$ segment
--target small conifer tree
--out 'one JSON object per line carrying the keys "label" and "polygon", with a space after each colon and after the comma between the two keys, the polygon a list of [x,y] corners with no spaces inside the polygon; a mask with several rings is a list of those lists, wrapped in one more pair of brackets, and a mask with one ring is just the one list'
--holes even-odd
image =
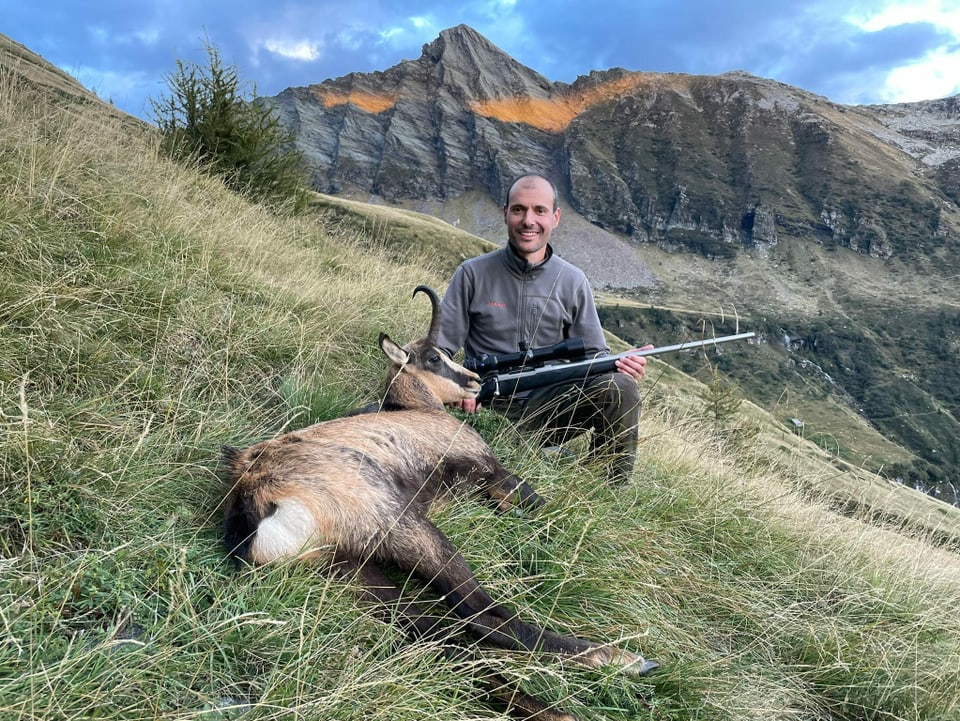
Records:
{"label": "small conifer tree", "polygon": [[736,386],[723,379],[714,367],[711,381],[700,394],[706,406],[705,414],[707,418],[714,426],[714,430],[718,432],[724,430],[727,426],[736,416],[742,403],[742,399]]}
{"label": "small conifer tree", "polygon": [[255,87],[248,98],[236,67],[224,64],[217,48],[207,41],[205,45],[208,58],[207,67],[176,60],[176,70],[165,77],[170,94],[151,102],[154,118],[161,133],[163,150],[176,160],[197,163],[202,167],[222,177],[228,186],[255,199],[300,209],[305,205],[307,194],[302,154],[294,149],[292,133],[284,129],[273,109],[255,99]]}

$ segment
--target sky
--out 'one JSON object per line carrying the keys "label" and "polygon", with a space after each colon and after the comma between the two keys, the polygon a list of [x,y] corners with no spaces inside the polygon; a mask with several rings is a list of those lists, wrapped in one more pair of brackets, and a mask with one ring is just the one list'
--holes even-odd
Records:
{"label": "sky", "polygon": [[225,2],[203,0],[0,0],[0,31],[67,72],[102,99],[137,117],[153,120],[151,101],[168,95],[167,80],[179,61],[206,65],[206,41],[218,50],[224,63],[236,67],[247,93],[271,97],[288,87],[310,85],[351,73],[385,70],[403,60],[415,60],[443,29],[465,23],[518,61],[554,81],[571,82],[590,71],[621,67],[629,70],[713,75],[738,70],[796,86],[844,104],[893,103],[940,98],[960,93],[960,0],[559,0],[273,0],[232,0]]}

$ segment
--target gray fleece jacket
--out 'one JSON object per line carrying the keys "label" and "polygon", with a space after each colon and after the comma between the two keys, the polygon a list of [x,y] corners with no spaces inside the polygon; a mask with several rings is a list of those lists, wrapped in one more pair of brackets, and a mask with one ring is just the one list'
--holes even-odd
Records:
{"label": "gray fleece jacket", "polygon": [[503,248],[463,262],[456,271],[442,300],[439,346],[452,355],[462,347],[467,358],[485,354],[516,353],[524,341],[530,349],[548,346],[569,338],[582,337],[588,357],[608,354],[591,287],[583,271],[554,254],[549,244],[546,261],[534,266],[514,253],[508,243]]}

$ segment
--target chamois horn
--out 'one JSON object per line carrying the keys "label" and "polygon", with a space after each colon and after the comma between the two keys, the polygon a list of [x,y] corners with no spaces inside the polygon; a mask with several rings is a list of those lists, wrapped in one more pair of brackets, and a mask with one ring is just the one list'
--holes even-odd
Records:
{"label": "chamois horn", "polygon": [[430,299],[432,306],[432,314],[429,329],[427,336],[432,343],[436,343],[439,337],[440,325],[440,301],[435,291],[431,287],[424,285],[418,285],[413,292],[412,297],[415,297],[418,292],[424,292]]}

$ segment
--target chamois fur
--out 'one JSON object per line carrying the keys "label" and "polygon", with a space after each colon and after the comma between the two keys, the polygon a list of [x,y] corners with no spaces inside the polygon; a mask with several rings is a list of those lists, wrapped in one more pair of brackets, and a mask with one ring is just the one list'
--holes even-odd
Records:
{"label": "chamois fur", "polygon": [[[472,633],[493,644],[510,649],[546,651],[565,655],[590,668],[612,663],[630,674],[642,675],[657,665],[615,647],[553,633],[520,620],[515,612],[495,602],[480,585],[457,548],[426,516],[432,501],[449,494],[482,493],[504,510],[516,505],[535,510],[544,502],[527,484],[501,465],[480,435],[443,408],[445,404],[477,396],[480,377],[453,361],[438,348],[439,300],[431,288],[418,286],[431,300],[433,311],[428,335],[402,348],[382,333],[378,343],[390,362],[380,413],[364,412],[317,424],[242,449],[224,448],[223,461],[231,488],[224,504],[226,545],[231,556],[252,565],[292,558],[316,559],[341,576],[360,585],[360,597],[389,605],[399,622],[413,639],[438,638],[437,620],[425,615],[412,603],[401,602],[400,588],[379,569],[385,563],[416,575],[433,587]],[[484,680],[494,698],[500,698],[523,717],[555,721],[574,718],[526,694],[503,688],[502,679],[489,675]]]}

